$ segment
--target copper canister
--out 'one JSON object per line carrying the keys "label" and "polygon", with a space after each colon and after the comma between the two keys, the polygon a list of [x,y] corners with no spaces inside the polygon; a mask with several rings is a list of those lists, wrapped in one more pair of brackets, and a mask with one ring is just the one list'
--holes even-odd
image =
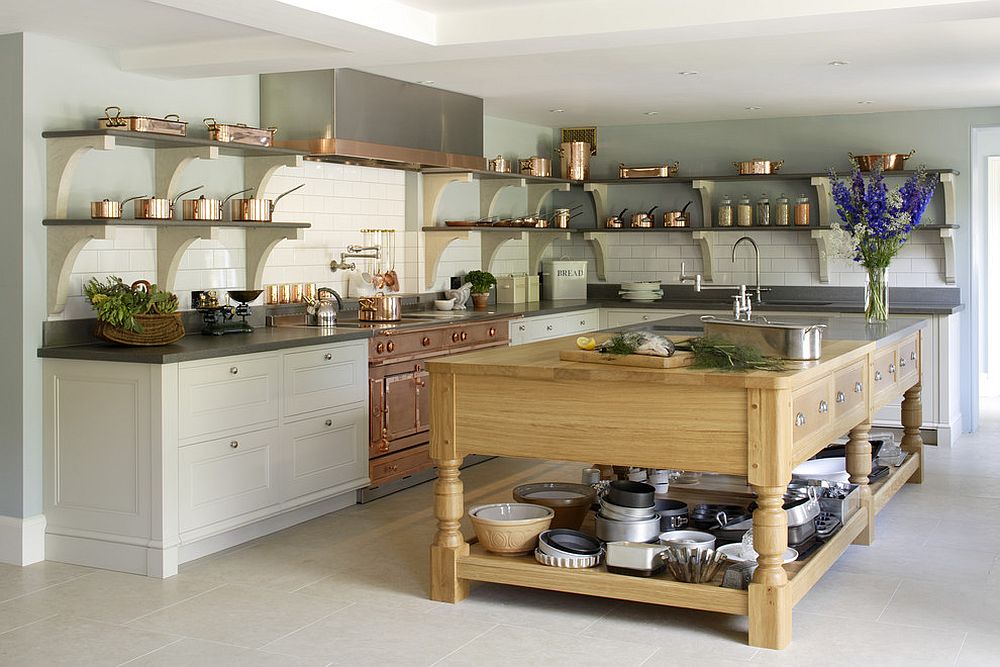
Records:
{"label": "copper canister", "polygon": [[590,159],[593,154],[591,143],[578,141],[560,143],[560,154],[561,172],[562,178],[570,180],[585,180],[589,178],[590,172]]}

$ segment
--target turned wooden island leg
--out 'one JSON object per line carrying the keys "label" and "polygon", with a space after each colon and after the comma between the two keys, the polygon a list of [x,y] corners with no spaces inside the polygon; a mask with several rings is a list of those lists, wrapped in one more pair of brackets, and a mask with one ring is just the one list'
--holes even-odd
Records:
{"label": "turned wooden island leg", "polygon": [[753,486],[758,506],[753,515],[753,543],[758,555],[758,565],[749,588],[749,643],[754,646],[772,649],[783,649],[790,643],[792,628],[792,604],[788,592],[788,577],[782,564],[787,545],[787,516],[783,506],[784,486],[767,487]]}
{"label": "turned wooden island leg", "polygon": [[904,428],[904,433],[901,443],[901,447],[905,452],[913,454],[917,459],[918,465],[916,470],[907,482],[912,483],[922,483],[923,463],[923,443],[920,429],[922,422],[921,384],[918,383],[904,393],[904,399],[901,406],[901,422]]}
{"label": "turned wooden island leg", "polygon": [[460,522],[464,512],[463,485],[459,478],[459,468],[463,459],[435,460],[438,467],[438,477],[434,484],[435,496],[435,513],[438,523],[438,528],[431,549],[431,599],[448,602],[459,602],[468,596],[469,587],[468,581],[457,577],[457,563],[459,556],[469,555],[469,548],[460,529]]}
{"label": "turned wooden island leg", "polygon": [[854,544],[869,545],[874,541],[874,526],[875,513],[874,504],[869,483],[869,476],[872,470],[871,444],[869,439],[870,433],[870,422],[866,421],[852,429],[849,433],[849,438],[846,448],[846,467],[849,474],[851,483],[859,485],[861,511],[866,513],[868,520],[866,528],[854,539]]}

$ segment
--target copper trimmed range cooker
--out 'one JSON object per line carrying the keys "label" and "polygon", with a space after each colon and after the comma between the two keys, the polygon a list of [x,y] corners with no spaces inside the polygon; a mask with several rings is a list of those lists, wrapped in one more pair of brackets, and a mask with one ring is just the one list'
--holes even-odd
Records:
{"label": "copper trimmed range cooker", "polygon": [[[381,328],[369,342],[370,423],[369,436],[369,471],[372,486],[358,491],[358,501],[362,503],[434,478],[434,473],[429,448],[430,391],[426,360],[455,353],[485,348],[507,346],[509,342],[509,317],[485,320],[479,319],[462,323],[430,324],[425,327]],[[480,462],[490,457],[468,456],[466,466]]]}

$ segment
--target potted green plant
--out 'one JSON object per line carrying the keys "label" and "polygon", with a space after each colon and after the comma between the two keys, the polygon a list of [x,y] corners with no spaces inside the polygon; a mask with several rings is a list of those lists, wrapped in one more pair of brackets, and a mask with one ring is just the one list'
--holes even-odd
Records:
{"label": "potted green plant", "polygon": [[475,308],[480,309],[485,308],[488,304],[490,290],[496,283],[496,278],[489,271],[474,270],[467,273],[465,278],[467,282],[471,283],[471,294]]}
{"label": "potted green plant", "polygon": [[103,282],[93,277],[84,287],[85,295],[96,312],[98,322],[94,334],[109,341],[131,345],[162,345],[175,342],[185,335],[183,324],[177,312],[178,302],[175,294],[161,290],[147,281],[139,280],[127,286],[118,276],[110,276]]}

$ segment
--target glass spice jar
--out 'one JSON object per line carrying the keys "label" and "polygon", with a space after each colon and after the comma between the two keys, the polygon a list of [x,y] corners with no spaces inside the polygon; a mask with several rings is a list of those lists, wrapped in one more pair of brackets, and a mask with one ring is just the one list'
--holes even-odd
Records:
{"label": "glass spice jar", "polygon": [[731,227],[733,224],[733,207],[731,198],[728,196],[724,196],[718,208],[717,217],[719,227]]}
{"label": "glass spice jar", "polygon": [[783,192],[776,201],[774,216],[774,224],[778,226],[789,226],[792,217],[791,210],[791,206],[788,198],[787,198]]}
{"label": "glass spice jar", "polygon": [[756,224],[760,226],[770,226],[771,222],[770,215],[770,206],[769,199],[766,193],[760,196],[756,203]]}
{"label": "glass spice jar", "polygon": [[752,208],[749,194],[743,194],[740,199],[737,206],[737,226],[748,227],[752,226]]}
{"label": "glass spice jar", "polygon": [[808,196],[805,194],[800,194],[796,202],[794,212],[794,226],[810,226],[810,206]]}

